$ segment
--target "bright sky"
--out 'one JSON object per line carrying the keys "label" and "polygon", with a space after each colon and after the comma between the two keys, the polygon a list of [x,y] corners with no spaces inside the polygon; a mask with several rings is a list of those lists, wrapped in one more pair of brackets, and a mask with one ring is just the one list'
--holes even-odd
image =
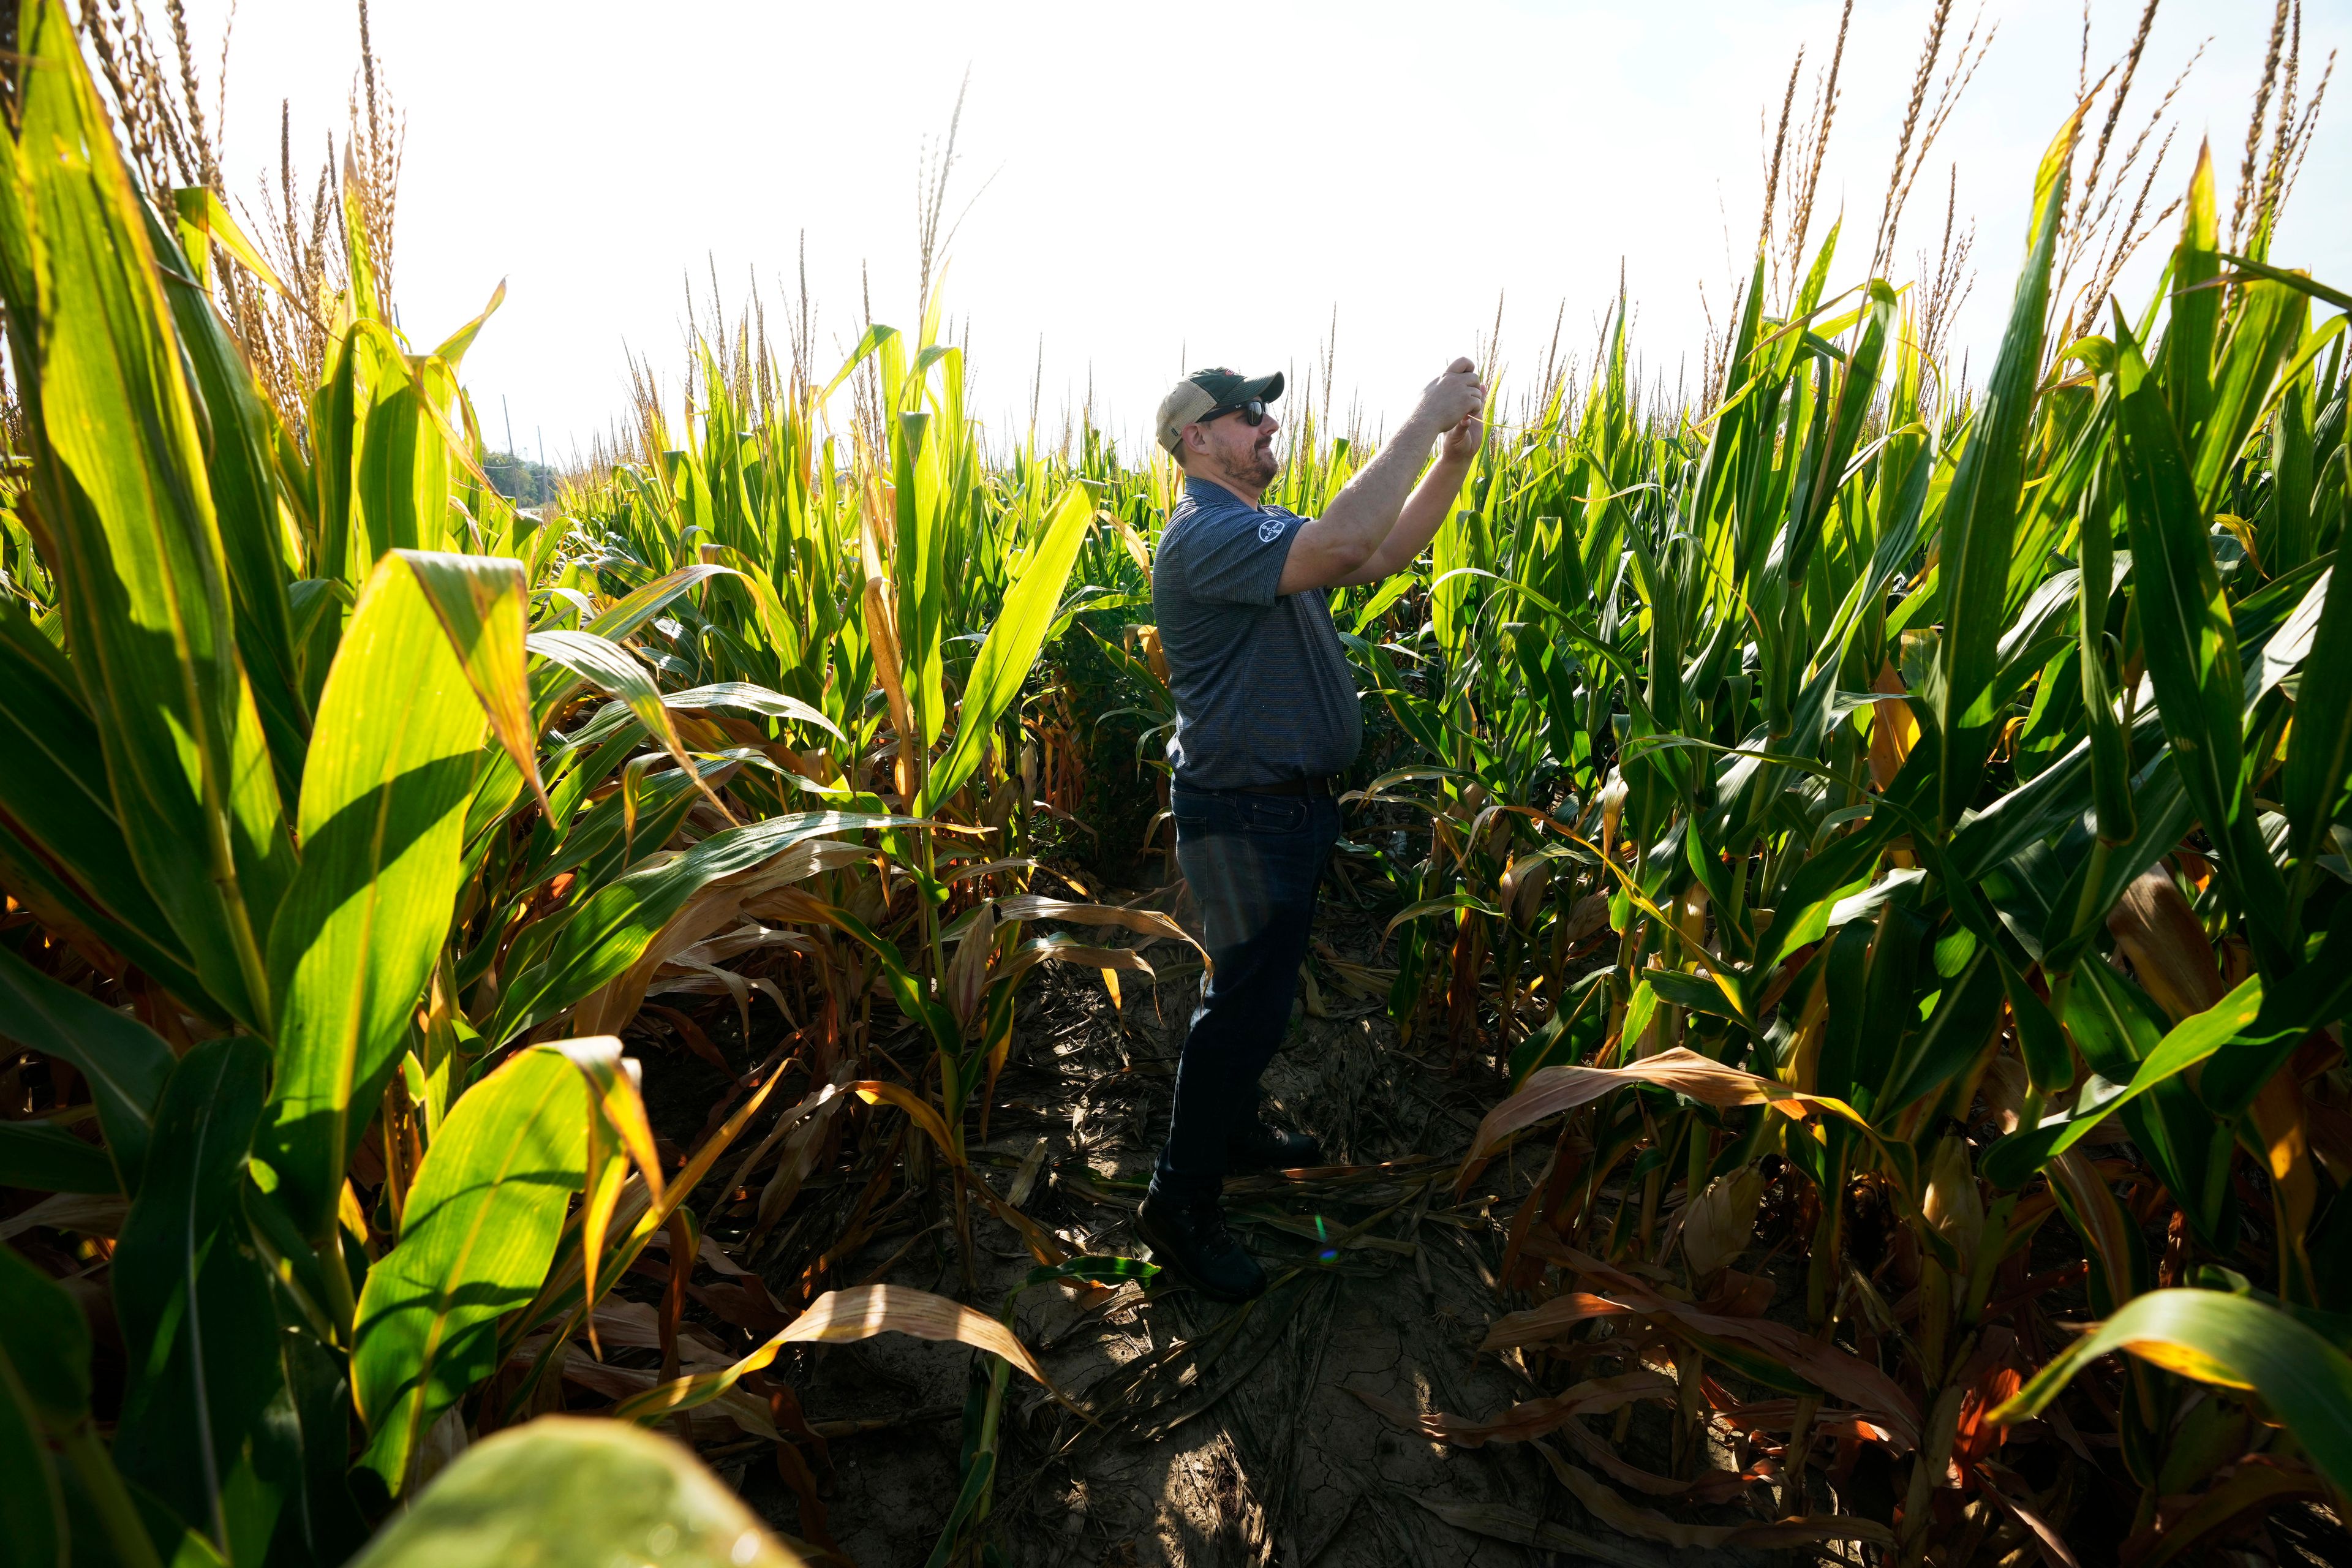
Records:
{"label": "bright sky", "polygon": [[[1305,369],[1337,321],[1337,387],[1377,423],[1402,416],[1427,378],[1501,319],[1505,367],[1533,374],[1565,300],[1565,341],[1586,357],[1622,264],[1644,358],[1671,382],[1704,342],[1699,284],[1720,314],[1733,257],[1750,255],[1762,190],[1760,114],[1777,110],[1794,52],[1806,47],[1805,97],[1835,37],[1837,0],[1552,1],[1144,6],[895,0],[891,5],[382,0],[372,17],[377,55],[409,121],[395,255],[401,321],[427,343],[472,315],[502,276],[509,294],[465,366],[488,436],[561,460],[625,411],[631,350],[677,383],[688,276],[706,300],[712,269],[734,306],[755,271],[779,319],[804,232],[822,359],[856,339],[863,265],[879,320],[914,329],[918,156],[943,130],[967,66],[971,79],[949,208],[974,200],[953,242],[946,308],[970,323],[975,407],[1009,436],[1025,420],[1041,351],[1046,422],[1092,391],[1099,417],[1135,442],[1174,376],[1198,364]],[[1899,279],[1941,227],[1948,166],[1958,158],[1959,212],[1977,223],[1979,279],[1958,327],[1981,380],[2021,249],[2033,164],[2072,103],[2082,19],[2063,0],[1984,0],[1998,37],[1914,192],[1897,253]],[[226,161],[235,195],[277,167],[279,100],[289,100],[299,153],[313,178],[326,133],[341,135],[358,50],[355,3],[238,0],[230,57]],[[2210,135],[2227,210],[2273,7],[2263,0],[2164,0],[2124,124],[2134,134],[2200,41],[2211,40],[2173,106],[2181,131],[2152,206],[2179,192],[2200,136]],[[1931,0],[1859,0],[1814,231],[1844,208],[1843,283],[1864,266]],[[2352,82],[2336,85],[2273,258],[2352,285]],[[2305,0],[2304,98],[2331,50],[2352,43],[2352,0]],[[2092,73],[2123,51],[2138,0],[2095,0]],[[200,50],[216,52],[228,0],[191,0]]]}

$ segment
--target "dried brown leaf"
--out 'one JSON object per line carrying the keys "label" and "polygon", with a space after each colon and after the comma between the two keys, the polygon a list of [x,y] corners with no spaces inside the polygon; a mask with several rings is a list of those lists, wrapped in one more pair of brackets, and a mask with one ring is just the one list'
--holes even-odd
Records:
{"label": "dried brown leaf", "polygon": [[1686,1550],[1741,1547],[1772,1550],[1831,1541],[1858,1541],[1885,1548],[1894,1545],[1894,1534],[1884,1523],[1845,1516],[1829,1516],[1729,1526],[1686,1524],[1629,1502],[1601,1481],[1570,1464],[1543,1443],[1535,1447],[1549,1465],[1558,1478],[1597,1519],[1625,1533]]}
{"label": "dried brown leaf", "polygon": [[1438,1412],[1417,1415],[1384,1398],[1359,1389],[1350,1390],[1370,1408],[1398,1425],[1417,1431],[1432,1440],[1464,1447],[1479,1447],[1490,1441],[1524,1441],[1549,1434],[1581,1414],[1606,1414],[1645,1399],[1671,1402],[1675,1393],[1675,1383],[1655,1372],[1641,1370],[1585,1381],[1559,1394],[1522,1402],[1491,1422],[1476,1422]]}
{"label": "dried brown leaf", "polygon": [[2129,959],[2142,985],[2176,1023],[2217,1005],[2227,991],[2202,926],[2168,871],[2159,866],[2144,873],[2128,885],[2107,916],[2108,927]]}

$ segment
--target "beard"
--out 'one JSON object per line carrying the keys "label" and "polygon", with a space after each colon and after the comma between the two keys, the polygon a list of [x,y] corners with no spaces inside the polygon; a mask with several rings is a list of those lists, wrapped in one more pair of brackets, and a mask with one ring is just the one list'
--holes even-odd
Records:
{"label": "beard", "polygon": [[1228,460],[1225,466],[1230,479],[1238,486],[1261,490],[1271,485],[1279,472],[1280,460],[1274,451],[1271,437],[1252,445],[1246,453]]}

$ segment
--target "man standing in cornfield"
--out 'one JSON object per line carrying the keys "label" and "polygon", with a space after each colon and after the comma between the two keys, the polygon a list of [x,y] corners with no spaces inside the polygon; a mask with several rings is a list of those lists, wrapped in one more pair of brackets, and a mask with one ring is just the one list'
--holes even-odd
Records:
{"label": "man standing in cornfield", "polygon": [[[1259,1111],[1259,1079],[1286,1032],[1311,930],[1320,878],[1339,832],[1336,779],[1355,759],[1362,736],[1359,693],[1326,603],[1331,588],[1372,583],[1410,566],[1442,524],[1481,444],[1486,391],[1469,359],[1457,359],[1426,389],[1396,435],[1316,519],[1304,519],[1262,499],[1279,470],[1271,405],[1285,379],[1211,369],[1187,376],[1159,405],[1156,435],[1187,476],[1157,549],[1152,595],[1178,720],[1169,746],[1179,866],[1201,910],[1212,967],[1181,1053],[1170,1130],[1137,1225],[1157,1260],[1194,1289],[1219,1301],[1245,1301],[1265,1289],[1264,1270],[1224,1226],[1219,1196],[1225,1173],[1316,1164],[1321,1152],[1312,1137],[1270,1125]],[[1441,434],[1443,450],[1417,488],[1413,478]]]}

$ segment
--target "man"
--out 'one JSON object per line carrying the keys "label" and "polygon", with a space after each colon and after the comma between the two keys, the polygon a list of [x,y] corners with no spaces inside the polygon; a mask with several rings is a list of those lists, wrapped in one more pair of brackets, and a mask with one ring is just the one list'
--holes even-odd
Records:
{"label": "man", "polygon": [[[1468,359],[1457,359],[1426,388],[1404,425],[1317,519],[1303,519],[1261,500],[1278,470],[1271,404],[1284,389],[1280,374],[1249,379],[1223,368],[1199,372],[1178,384],[1159,406],[1157,437],[1185,471],[1185,489],[1160,538],[1153,575],[1154,606],[1178,718],[1170,745],[1178,862],[1203,918],[1212,970],[1181,1052],[1170,1131],[1137,1226],[1159,1262],[1203,1296],[1244,1301],[1265,1290],[1265,1273],[1223,1224],[1219,1193],[1226,1171],[1296,1167],[1320,1160],[1313,1139],[1265,1124],[1257,1108],[1259,1078],[1286,1032],[1315,911],[1318,884],[1339,830],[1334,781],[1355,760],[1361,731],[1359,695],[1327,605],[1330,588],[1371,583],[1409,566],[1444,520],[1481,443],[1485,390]],[[1418,487],[1412,481],[1439,436],[1444,448]]]}

